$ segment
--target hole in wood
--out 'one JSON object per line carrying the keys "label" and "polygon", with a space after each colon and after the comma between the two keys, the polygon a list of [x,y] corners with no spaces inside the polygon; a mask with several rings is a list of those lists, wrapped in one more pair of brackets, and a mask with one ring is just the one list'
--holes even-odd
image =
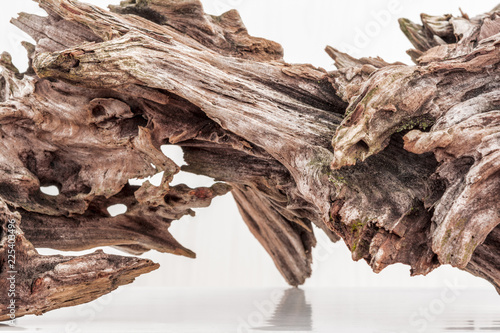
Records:
{"label": "hole in wood", "polygon": [[112,217],[123,214],[127,212],[127,206],[123,204],[116,204],[109,206],[107,209],[108,212]]}
{"label": "hole in wood", "polygon": [[56,196],[60,194],[59,188],[58,187],[54,185],[49,185],[51,186],[41,186],[40,189],[41,192],[47,195],[54,196]]}
{"label": "hole in wood", "polygon": [[105,108],[101,105],[96,105],[92,110],[92,116],[96,118],[101,117],[99,116],[104,116],[106,113]]}
{"label": "hole in wood", "polygon": [[361,140],[355,144],[355,148],[360,151],[366,153],[370,152],[369,151],[369,147],[367,143],[365,141]]}

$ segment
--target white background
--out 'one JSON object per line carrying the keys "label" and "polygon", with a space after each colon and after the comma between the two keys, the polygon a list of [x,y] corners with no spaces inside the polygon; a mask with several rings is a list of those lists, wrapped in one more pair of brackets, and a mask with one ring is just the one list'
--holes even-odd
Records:
{"label": "white background", "polygon": [[[334,70],[332,61],[323,50],[326,45],[349,50],[356,56],[379,56],[388,61],[400,61],[411,64],[405,50],[412,47],[398,28],[397,18],[406,17],[419,23],[419,13],[438,14],[451,13],[459,16],[459,7],[471,16],[490,10],[496,5],[496,1],[432,1],[428,0],[412,1],[371,1],[354,0],[348,1],[308,0],[202,0],[206,13],[219,14],[232,8],[238,9],[250,33],[279,42],[284,48],[286,61],[294,63],[311,63],[329,70]],[[170,231],[183,245],[196,252],[199,257],[195,260],[151,251],[143,256],[162,264],[159,270],[138,278],[135,285],[181,287],[285,287],[286,285],[267,254],[249,232],[241,219],[231,196],[215,199],[211,207],[197,210],[197,217],[187,217],[173,223]],[[373,273],[365,262],[353,262],[344,243],[331,244],[320,236],[320,244],[314,253],[315,259],[313,275],[306,283],[306,287],[365,287],[416,288],[439,287],[452,280],[464,286],[494,289],[488,283],[467,273],[448,267],[442,267],[424,277],[409,277],[408,266],[395,265],[388,268],[378,275]],[[27,0],[2,1],[0,16],[0,49],[11,53],[18,68],[25,70],[27,62],[24,49],[20,45],[21,40],[34,41],[7,22],[20,11],[44,14],[35,3]],[[210,185],[211,179],[180,174],[175,179],[175,183],[184,182],[191,186]],[[169,156],[181,164],[183,158],[176,147],[165,150]],[[111,2],[117,5],[118,1],[87,0],[104,8]],[[106,247],[105,252],[120,253]],[[42,249],[42,253],[55,253],[50,250]]]}

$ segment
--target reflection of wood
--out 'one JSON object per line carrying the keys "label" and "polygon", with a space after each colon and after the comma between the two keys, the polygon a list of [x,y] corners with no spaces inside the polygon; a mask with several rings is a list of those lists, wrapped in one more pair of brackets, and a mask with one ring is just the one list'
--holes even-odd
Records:
{"label": "reflection of wood", "polygon": [[[36,245],[66,250],[112,245],[135,255],[151,249],[194,257],[194,253],[180,245],[167,231],[172,221],[192,212],[191,208],[208,206],[213,198],[231,189],[246,223],[273,259],[283,276],[292,285],[301,284],[310,275],[311,249],[315,243],[312,225],[320,227],[334,241],[342,237],[356,260],[365,259],[377,273],[392,263],[410,264],[412,274],[425,274],[441,264],[450,264],[487,279],[497,287],[500,283],[499,247],[500,193],[499,97],[500,15],[492,12],[474,18],[422,16],[423,26],[401,19],[401,27],[416,49],[408,51],[417,65],[390,64],[378,58],[355,59],[328,46],[327,50],[339,69],[330,73],[309,65],[292,65],[284,63],[280,44],[249,36],[235,10],[217,17],[205,15],[198,0],[171,0],[125,1],[110,12],[71,0],[39,0],[49,17],[22,14],[12,22],[35,38],[37,46],[25,43],[32,65],[28,73],[19,74],[6,54],[1,56],[0,93],[0,197],[22,216],[27,238]],[[169,183],[180,168],[160,152],[161,144],[178,144],[185,150],[186,171],[211,176],[230,185],[218,183],[209,188],[169,187]],[[161,185],[128,186],[129,178],[149,176],[164,171]],[[129,211],[117,217],[108,216],[107,206],[123,202]],[[43,194],[39,187],[56,185],[61,193],[54,197]]]}
{"label": "reflection of wood", "polygon": [[312,323],[312,308],[311,304],[307,303],[304,291],[301,289],[295,288],[291,288],[284,291],[284,293],[272,316],[266,323],[270,326],[262,328],[263,330],[276,331],[304,331],[308,332],[313,330]]}

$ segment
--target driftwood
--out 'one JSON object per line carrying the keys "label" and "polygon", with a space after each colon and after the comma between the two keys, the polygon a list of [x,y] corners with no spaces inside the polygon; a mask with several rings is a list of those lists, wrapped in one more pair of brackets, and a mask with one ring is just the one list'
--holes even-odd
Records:
{"label": "driftwood", "polygon": [[0,289],[2,293],[2,309],[0,320],[8,320],[28,314],[40,314],[56,308],[75,305],[91,301],[115,289],[121,285],[131,283],[136,276],[155,270],[160,266],[146,259],[108,255],[99,250],[89,255],[77,257],[70,257],[58,255],[50,256],[39,255],[34,247],[25,237],[18,224],[22,215],[18,213],[12,213],[4,202],[0,200],[0,216],[4,222],[2,226],[0,244],[3,248],[0,257],[3,268],[0,274]]}
{"label": "driftwood", "polygon": [[[394,262],[410,265],[412,274],[426,274],[445,263],[489,280],[500,292],[500,128],[500,12],[493,11],[476,17],[422,16],[422,26],[401,18],[401,28],[416,49],[408,51],[416,65],[390,64],[379,58],[354,58],[328,46],[326,50],[335,61],[338,70],[330,72],[304,64],[293,65],[283,62],[280,44],[249,36],[236,10],[217,16],[206,15],[197,0],[129,0],[107,11],[72,0],[38,0],[48,17],[22,13],[11,22],[32,36],[37,45],[25,44],[31,62],[27,73],[19,73],[5,52],[0,61],[0,192],[3,228],[0,288],[7,288],[8,220],[14,219],[19,270],[16,317],[89,301],[157,267],[149,261],[128,257],[108,256],[101,252],[75,258],[37,255],[35,246],[73,251],[111,245],[135,255],[152,249],[194,258],[194,253],[180,245],[167,230],[173,221],[193,212],[191,208],[208,206],[214,197],[231,191],[248,228],[265,248],[288,283],[300,286],[311,273],[311,250],[315,245],[313,223],[335,241],[342,237],[356,261],[364,258],[376,273]],[[187,164],[182,170],[214,177],[218,182],[210,188],[191,189],[184,185],[168,186],[179,167],[160,152],[162,143],[182,146]],[[146,181],[141,187],[127,184],[130,178],[150,176],[164,171],[162,183],[157,187]],[[106,208],[117,203],[127,205],[127,213],[112,217]],[[58,196],[43,194],[40,186],[58,186]],[[0,320],[9,319],[9,310],[1,307]]]}

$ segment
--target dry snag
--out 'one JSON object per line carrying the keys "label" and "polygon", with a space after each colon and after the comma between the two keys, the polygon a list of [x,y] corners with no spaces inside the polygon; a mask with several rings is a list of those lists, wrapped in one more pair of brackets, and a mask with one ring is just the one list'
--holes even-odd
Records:
{"label": "dry snag", "polygon": [[[5,52],[0,59],[0,211],[1,221],[0,287],[2,304],[0,320],[10,320],[10,304],[15,302],[16,316],[39,314],[56,308],[88,302],[159,266],[148,260],[99,253],[76,257],[38,255],[36,246],[71,251],[112,245],[132,255],[153,249],[194,258],[195,254],[178,243],[168,231],[170,224],[198,207],[207,207],[214,197],[231,192],[250,231],[264,247],[289,285],[301,285],[311,273],[311,249],[316,245],[313,223],[333,241],[342,239],[350,249],[354,260],[364,259],[376,273],[394,262],[410,265],[412,275],[425,274],[446,263],[488,280],[500,291],[500,10],[473,17],[431,16],[422,14],[422,25],[401,18],[400,26],[415,48],[408,52],[416,65],[390,64],[377,57],[356,59],[329,46],[326,50],[339,69],[330,72],[304,64],[285,64],[280,44],[249,35],[235,10],[216,16],[205,14],[199,0],[128,0],[108,11],[72,0],[37,0],[48,16],[44,17],[22,13],[11,22],[37,40],[35,46],[24,42],[30,61],[29,70],[20,74]],[[168,185],[180,168],[160,151],[160,145],[175,144],[182,147],[187,164],[182,170],[215,178],[218,182],[208,189]],[[146,181],[142,186],[129,185],[128,179],[148,177],[159,172],[165,172],[159,187]],[[126,204],[126,213],[112,217],[106,209],[113,204]],[[40,187],[57,186],[58,196],[46,195]],[[13,284],[15,278],[15,297],[8,296]]]}

